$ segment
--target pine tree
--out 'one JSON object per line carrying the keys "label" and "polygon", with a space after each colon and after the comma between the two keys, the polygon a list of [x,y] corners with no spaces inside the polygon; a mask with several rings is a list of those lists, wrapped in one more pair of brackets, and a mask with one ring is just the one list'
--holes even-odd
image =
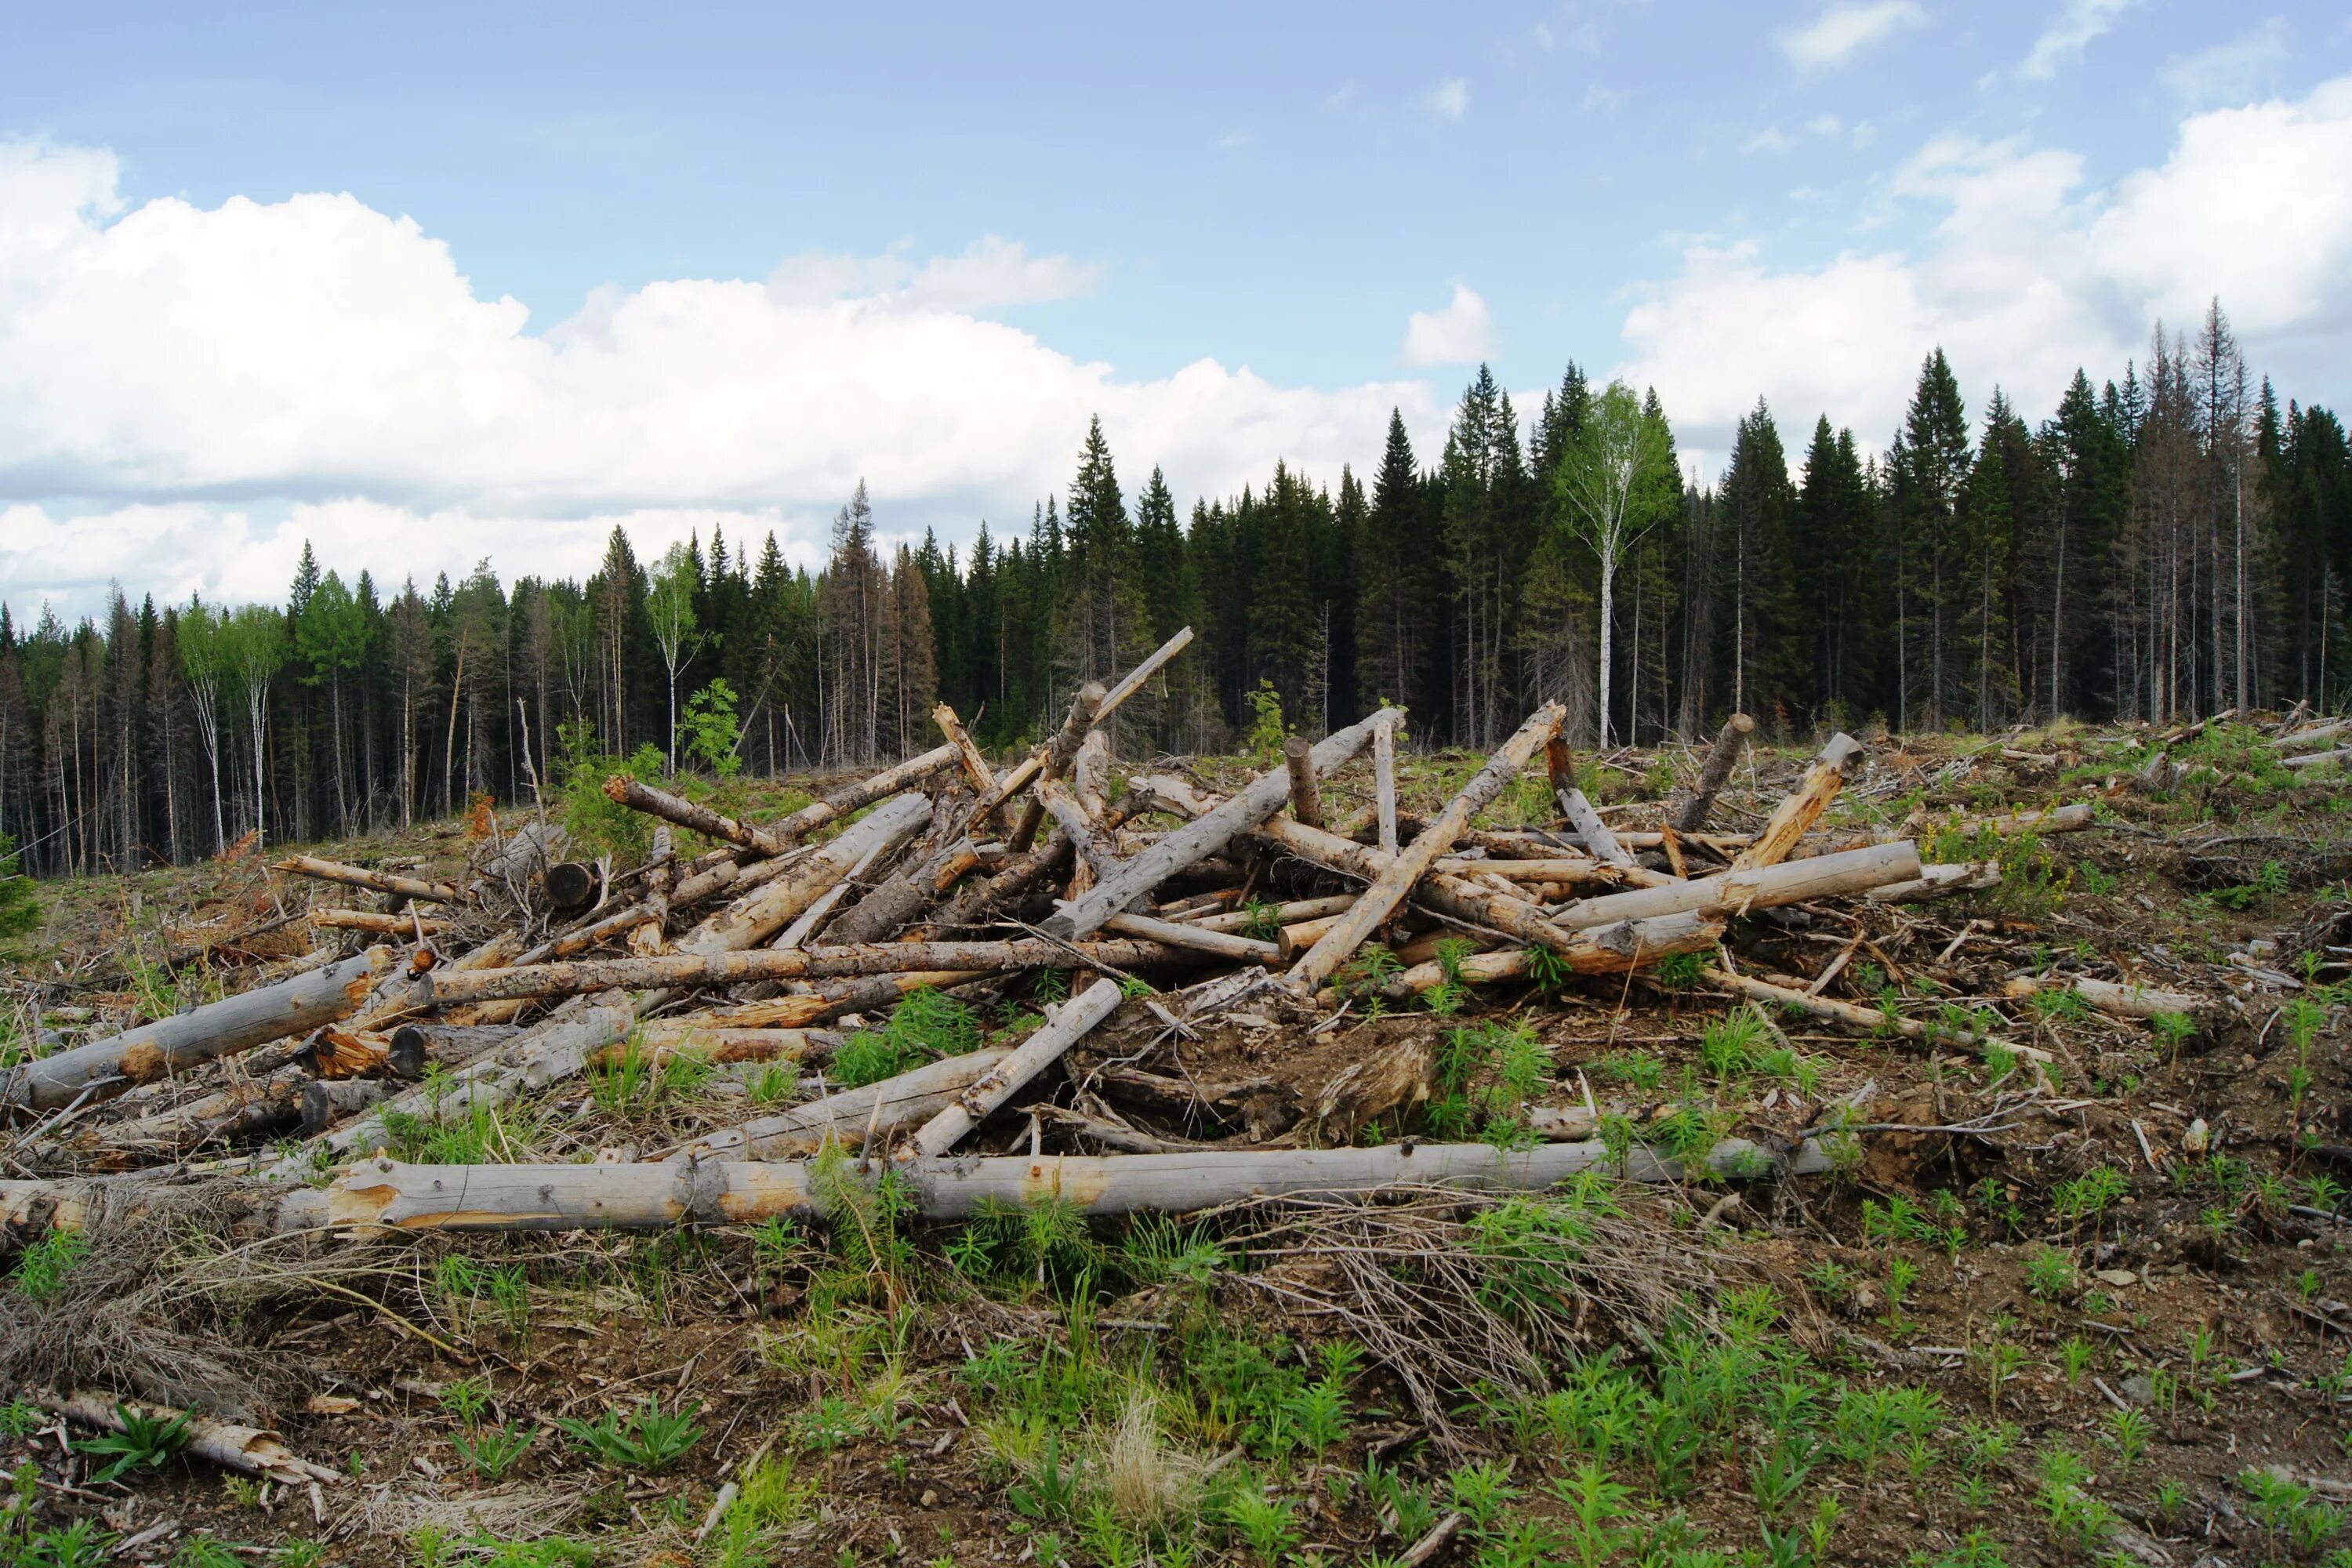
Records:
{"label": "pine tree", "polygon": [[[1957,380],[1940,347],[1927,357],[1901,432],[1888,456],[1894,477],[1899,604],[1897,608],[1899,725],[1909,727],[1914,682],[1923,682],[1919,716],[1931,728],[1941,728],[1953,705],[1948,636],[1958,566],[1952,557],[1961,489],[1973,460],[1972,444]],[[1913,668],[1915,646],[1921,644],[1922,667]]]}

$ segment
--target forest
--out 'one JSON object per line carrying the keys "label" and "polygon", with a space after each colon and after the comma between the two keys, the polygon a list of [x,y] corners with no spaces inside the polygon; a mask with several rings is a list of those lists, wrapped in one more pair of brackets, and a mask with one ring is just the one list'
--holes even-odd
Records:
{"label": "forest", "polygon": [[897,544],[862,483],[837,515],[822,570],[789,567],[774,539],[694,541],[643,562],[619,528],[586,582],[499,578],[487,558],[461,582],[383,584],[305,554],[284,605],[161,605],[117,592],[106,615],[69,627],[46,605],[30,627],[0,606],[0,831],[34,875],[85,873],[210,856],[248,834],[290,842],[408,823],[625,758],[642,773],[768,773],[866,765],[929,746],[932,701],[948,700],[992,746],[1036,740],[1080,683],[1122,671],[1176,627],[1194,627],[1196,647],[1119,716],[1126,753],[1211,752],[1270,721],[1318,734],[1385,700],[1406,707],[1415,745],[1491,748],[1538,702],[1563,701],[1570,736],[1606,745],[1696,735],[1734,710],[1782,737],[1833,727],[1984,731],[2062,718],[2168,722],[2261,705],[2339,707],[2346,692],[2343,585],[2352,569],[2352,447],[2336,413],[2287,400],[2251,371],[2217,300],[2193,333],[2155,329],[2146,357],[2097,384],[2080,370],[2037,427],[1996,387],[1974,415],[1942,350],[1927,354],[1904,419],[1880,452],[1820,416],[1801,438],[1759,400],[1711,486],[1686,476],[1658,397],[1569,369],[1527,421],[1484,366],[1462,395],[1441,452],[1416,451],[1399,416],[1368,472],[1310,477],[1278,462],[1262,486],[1181,506],[1158,468],[1130,495],[1097,420],[1066,494],[1044,500],[1021,531],[981,528],[969,547]]}

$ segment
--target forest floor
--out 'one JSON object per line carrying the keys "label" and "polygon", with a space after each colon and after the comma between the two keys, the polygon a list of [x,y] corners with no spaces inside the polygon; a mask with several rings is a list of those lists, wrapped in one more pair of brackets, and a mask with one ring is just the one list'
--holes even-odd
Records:
{"label": "forest floor", "polygon": [[[1876,741],[1816,837],[1916,837],[1927,859],[2001,858],[2000,888],[1926,904],[1792,906],[1737,921],[1726,943],[1747,973],[1831,979],[1822,993],[1930,1025],[1925,1038],[1837,1031],[1709,991],[1692,964],[1542,985],[1442,986],[1424,1005],[1324,1028],[1242,1017],[1188,1039],[1098,1032],[1043,1092],[1116,1079],[1127,1110],[1189,1138],[1315,1136],[1306,1110],[1339,1074],[1415,1049],[1435,1059],[1436,1096],[1358,1140],[1486,1137],[1507,1148],[1565,1117],[1667,1146],[1727,1134],[1825,1137],[1835,1168],[1775,1181],[1642,1187],[1593,1177],[1542,1195],[1247,1205],[1200,1217],[1095,1223],[1051,1207],[927,1226],[867,1204],[818,1225],[657,1233],[248,1239],[189,1215],[83,1242],[60,1234],[17,1247],[0,1296],[16,1361],[142,1382],[69,1342],[130,1305],[154,1339],[120,1352],[343,1476],[329,1487],[276,1487],[178,1457],[103,1481],[88,1436],[0,1387],[0,1464],[18,1479],[0,1518],[0,1563],[164,1562],[388,1564],[1147,1563],[1770,1564],[2352,1563],[2352,1077],[2345,1055],[2352,959],[2352,780],[2283,768],[2257,729],[2228,726],[2173,746],[2187,775],[2154,795],[2128,787],[2151,732],[2064,726],[2029,733]],[[236,970],[307,951],[290,890],[246,856],[44,889],[49,919],[8,977],[10,1048],[61,1044],[212,994]],[[601,1072],[505,1109],[458,1158],[557,1162],[669,1147],[793,1090],[773,1068]],[[1687,756],[1624,750],[1585,763],[1586,787],[1618,827],[1650,826]],[[2071,973],[2131,979],[2204,999],[2195,1020],[2110,1018],[2066,990],[2006,996],[2011,979]],[[464,825],[446,822],[320,848],[338,858],[441,874],[463,863]],[[2095,800],[2089,831],[1985,840],[1938,826],[1966,814]],[[1759,826],[1809,746],[1759,747],[1709,826]],[[1402,809],[1432,813],[1484,759],[1444,752],[1402,760]],[[985,1037],[1032,1024],[1051,977],[947,1016]],[[1058,1123],[1015,1109],[982,1130],[991,1149],[1076,1147]],[[1539,773],[1488,815],[1514,826],[1549,811]],[[1241,759],[1161,759],[1223,787],[1252,771]],[[10,1176],[60,1168],[19,1135]],[[782,788],[743,786],[753,819],[783,804]],[[1359,767],[1332,786],[1340,809],[1362,801]],[[1319,886],[1289,866],[1270,885]]]}

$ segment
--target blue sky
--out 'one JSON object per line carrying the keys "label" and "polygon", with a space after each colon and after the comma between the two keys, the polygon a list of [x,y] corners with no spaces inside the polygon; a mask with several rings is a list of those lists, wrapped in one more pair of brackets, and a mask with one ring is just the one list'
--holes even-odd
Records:
{"label": "blue sky", "polygon": [[2301,397],[2342,401],[2352,307],[2352,17],[2339,6],[2225,7],[2156,0],[1702,5],[1601,1],[1481,7],[16,7],[0,76],[0,215],[71,229],[52,247],[1,250],[0,433],[0,601],[87,604],[109,577],[168,593],[270,594],[306,530],[366,554],[396,525],[417,569],[465,564],[490,545],[502,570],[578,570],[616,517],[651,542],[730,517],[810,551],[846,479],[869,478],[886,522],[962,536],[1066,481],[1087,412],[1099,408],[1130,481],[1164,461],[1181,494],[1234,489],[1285,456],[1324,479],[1372,460],[1391,404],[1430,441],[1479,357],[1517,390],[1554,384],[1566,359],[1658,384],[1691,459],[1710,469],[1737,414],[1767,395],[1796,445],[1819,411],[1883,444],[1920,355],[1943,342],[1976,408],[1997,379],[2037,414],[2075,362],[2114,374],[2158,310],[2177,320],[2219,292],[2256,363]]}

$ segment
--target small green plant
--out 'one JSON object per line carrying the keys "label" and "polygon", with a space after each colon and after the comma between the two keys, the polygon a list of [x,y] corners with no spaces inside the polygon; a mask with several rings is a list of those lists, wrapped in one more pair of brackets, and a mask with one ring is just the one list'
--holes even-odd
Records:
{"label": "small green plant", "polygon": [[1226,1522],[1241,1535],[1262,1563],[1272,1564],[1288,1563],[1298,1541],[1295,1519],[1296,1505],[1291,1499],[1272,1497],[1255,1486],[1240,1487],[1226,1501],[1224,1510]]}
{"label": "small green plant", "polygon": [[528,1453],[541,1433],[538,1426],[525,1430],[512,1421],[498,1426],[460,1432],[452,1436],[453,1447],[478,1481],[498,1482]]}
{"label": "small green plant", "polygon": [[89,1477],[90,1485],[103,1484],[135,1470],[158,1468],[183,1451],[190,1441],[191,1416],[184,1412],[166,1417],[117,1404],[114,1413],[118,1429],[76,1442],[73,1450],[104,1461]]}
{"label": "small green plant", "polygon": [[720,779],[732,779],[742,767],[736,692],[723,677],[717,677],[689,697],[678,724],[687,755]]}
{"label": "small green plant", "polygon": [[610,1408],[593,1423],[559,1416],[554,1424],[578,1445],[615,1468],[646,1473],[657,1473],[682,1458],[699,1440],[703,1430],[692,1423],[700,1403],[693,1400],[676,1412],[664,1412],[653,1399],[628,1412]]}
{"label": "small green plant", "polygon": [[22,1248],[14,1275],[15,1289],[29,1300],[41,1301],[52,1298],[61,1287],[66,1276],[88,1250],[89,1241],[79,1231],[55,1229]]}
{"label": "small green plant", "polygon": [[1270,679],[1261,679],[1256,689],[1245,694],[1251,712],[1250,721],[1242,742],[1243,751],[1262,762],[1270,763],[1279,756],[1291,731],[1285,721],[1280,697]]}
{"label": "small green plant", "polygon": [[2077,1271],[2071,1256],[2053,1248],[2039,1246],[2029,1254],[2026,1262],[2026,1281],[2029,1291],[2046,1305],[2055,1303],[2074,1291],[2078,1282]]}
{"label": "small green plant", "polygon": [[2111,1414],[2109,1440],[2116,1453],[2119,1468],[2127,1475],[2146,1451],[2150,1435],[2150,1423],[2146,1414],[2137,1408],[2127,1407],[2115,1411]]}
{"label": "small green plant", "polygon": [[2095,1359],[2096,1348],[2079,1335],[2074,1335],[2063,1342],[2058,1348],[2060,1367],[2070,1387],[2077,1387]]}

